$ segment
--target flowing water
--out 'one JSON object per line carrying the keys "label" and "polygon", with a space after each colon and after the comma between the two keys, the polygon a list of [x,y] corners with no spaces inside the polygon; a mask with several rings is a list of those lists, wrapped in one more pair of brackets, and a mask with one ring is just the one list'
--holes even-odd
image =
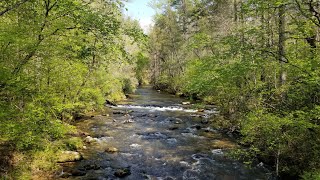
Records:
{"label": "flowing water", "polygon": [[[212,116],[216,111],[213,106],[201,113],[192,109],[190,105],[181,105],[183,99],[164,93],[155,91],[148,87],[138,89],[130,99],[121,103],[116,107],[109,107],[109,116],[98,115],[92,118],[81,120],[77,122],[76,126],[89,133],[92,138],[86,149],[81,151],[84,157],[84,160],[74,163],[62,165],[66,168],[71,168],[81,171],[80,175],[67,177],[67,179],[117,179],[116,172],[121,171],[126,171],[127,175],[118,179],[134,180],[141,180],[145,179],[158,180],[167,180],[171,179],[184,180],[230,180],[253,179],[268,179],[268,173],[262,168],[255,167],[251,169],[247,169],[244,165],[227,157],[226,154],[228,150],[237,146],[234,142],[210,126],[210,121],[215,120]],[[112,153],[104,151],[111,148],[118,148],[118,152]]]}

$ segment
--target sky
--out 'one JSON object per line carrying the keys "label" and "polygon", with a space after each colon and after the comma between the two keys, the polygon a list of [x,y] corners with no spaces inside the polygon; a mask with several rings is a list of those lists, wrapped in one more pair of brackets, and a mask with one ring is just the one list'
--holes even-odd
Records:
{"label": "sky", "polygon": [[125,14],[130,17],[139,21],[140,25],[146,34],[148,32],[149,26],[153,24],[152,20],[152,16],[156,13],[155,12],[152,8],[148,6],[148,3],[152,0],[130,0],[129,2],[125,3],[125,7],[129,10],[124,12],[126,13]]}

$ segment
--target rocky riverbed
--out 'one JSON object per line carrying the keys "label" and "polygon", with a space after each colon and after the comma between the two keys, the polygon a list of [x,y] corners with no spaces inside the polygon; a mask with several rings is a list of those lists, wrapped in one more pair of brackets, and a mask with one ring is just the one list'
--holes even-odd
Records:
{"label": "rocky riverbed", "polygon": [[227,157],[226,154],[230,149],[234,148],[238,145],[211,126],[212,117],[217,111],[213,108],[200,110],[191,108],[192,106],[188,104],[182,105],[183,100],[174,96],[160,92],[155,91],[150,88],[140,88],[135,95],[131,95],[132,99],[123,102],[116,107],[108,107],[108,115],[104,114],[85,119],[79,120],[76,125],[81,130],[88,133],[84,140],[86,144],[85,148],[79,151],[82,158],[75,162],[71,162],[61,163],[62,169],[57,176],[60,179],[123,179],[132,180],[149,179],[170,180],[168,179],[187,180],[225,180],[258,179],[268,179],[269,175],[268,171],[262,167],[255,167],[248,169],[242,164]]}

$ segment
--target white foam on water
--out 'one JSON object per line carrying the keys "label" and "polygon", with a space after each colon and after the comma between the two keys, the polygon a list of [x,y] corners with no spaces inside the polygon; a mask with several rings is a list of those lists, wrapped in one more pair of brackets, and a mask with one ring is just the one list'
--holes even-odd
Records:
{"label": "white foam on water", "polygon": [[[160,107],[152,106],[147,106],[131,105],[118,105],[117,108],[121,108],[134,109],[139,109],[153,111],[179,111],[191,113],[195,113],[199,111],[198,110],[192,109],[185,109],[181,107],[177,106]],[[214,110],[205,110],[204,112],[209,114],[216,113],[216,111]]]}
{"label": "white foam on water", "polygon": [[141,145],[137,144],[131,144],[130,146],[131,148],[135,148],[136,149],[141,147]]}
{"label": "white foam on water", "polygon": [[179,163],[183,166],[188,167],[192,166],[187,162],[185,161],[180,161]]}
{"label": "white foam on water", "polygon": [[206,139],[205,138],[204,136],[199,136],[192,133],[182,133],[181,132],[182,136],[186,137],[190,137],[202,139]]}
{"label": "white foam on water", "polygon": [[100,143],[105,142],[109,142],[115,138],[112,137],[103,137],[99,138],[93,138],[96,142]]}
{"label": "white foam on water", "polygon": [[138,156],[139,156],[139,154],[133,153],[119,153],[122,155],[127,157]]}

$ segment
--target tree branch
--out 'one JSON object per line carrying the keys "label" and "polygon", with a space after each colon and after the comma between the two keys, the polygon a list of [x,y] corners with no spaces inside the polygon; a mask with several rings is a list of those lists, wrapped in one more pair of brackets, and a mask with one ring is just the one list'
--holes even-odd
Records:
{"label": "tree branch", "polygon": [[15,4],[10,7],[8,7],[4,10],[0,12],[0,16],[4,15],[5,13],[9,12],[9,11],[19,7],[20,6],[25,3],[31,0],[23,0]]}

